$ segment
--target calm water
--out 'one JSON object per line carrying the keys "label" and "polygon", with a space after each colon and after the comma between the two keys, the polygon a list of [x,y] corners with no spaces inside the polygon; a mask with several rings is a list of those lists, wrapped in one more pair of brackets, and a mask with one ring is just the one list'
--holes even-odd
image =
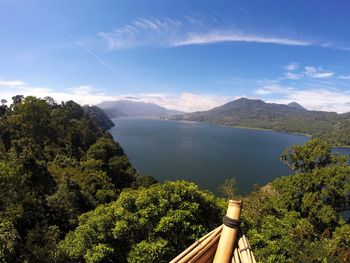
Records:
{"label": "calm water", "polygon": [[248,192],[254,184],[264,185],[278,176],[291,174],[287,167],[279,161],[279,157],[283,150],[293,144],[303,144],[308,138],[303,136],[267,131],[248,129],[234,128],[195,122],[186,122],[139,118],[119,118],[114,120],[117,126],[109,130],[115,139],[121,144],[134,166],[141,174],[154,176],[159,181],[184,179],[195,182],[203,188],[216,192],[219,185],[227,178],[235,177],[241,194]]}

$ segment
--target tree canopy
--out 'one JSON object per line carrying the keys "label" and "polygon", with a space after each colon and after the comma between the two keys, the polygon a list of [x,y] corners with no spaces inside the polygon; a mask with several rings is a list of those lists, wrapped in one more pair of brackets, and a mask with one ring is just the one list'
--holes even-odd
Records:
{"label": "tree canopy", "polygon": [[[13,102],[8,108],[3,100],[0,112],[0,185],[1,189],[0,198],[0,261],[7,262],[53,262],[58,260],[57,244],[65,235],[69,231],[76,227],[80,215],[93,209],[102,204],[106,204],[117,199],[123,188],[137,187],[142,184],[142,178],[130,164],[126,155],[121,147],[106,130],[106,126],[97,121],[96,109],[87,111],[79,105],[72,101],[58,104],[51,98],[42,99],[30,96],[26,97],[19,95],[13,97]],[[94,116],[90,117],[92,111]]]}
{"label": "tree canopy", "polygon": [[226,205],[221,199],[217,199],[213,194],[200,190],[195,184],[183,181],[168,182],[141,189],[123,191],[118,200],[107,206],[100,206],[93,211],[82,215],[79,219],[79,225],[75,230],[69,233],[61,244],[62,249],[70,260],[91,262],[169,262],[172,258],[198,238],[221,224],[221,219],[225,211]]}

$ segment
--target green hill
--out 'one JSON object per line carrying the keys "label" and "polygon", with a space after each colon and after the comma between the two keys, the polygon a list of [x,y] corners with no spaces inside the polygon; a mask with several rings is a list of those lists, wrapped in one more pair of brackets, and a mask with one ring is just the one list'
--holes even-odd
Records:
{"label": "green hill", "polygon": [[245,98],[241,98],[210,110],[206,111],[185,114],[176,116],[172,119],[196,121],[203,121],[211,123],[232,126],[256,128],[269,129],[279,131],[304,134],[325,139],[332,144],[337,146],[350,145],[350,117],[349,113],[345,114],[338,114],[334,112],[312,111],[307,110],[300,105],[293,104],[287,105],[271,103],[267,103],[261,100],[254,100]]}

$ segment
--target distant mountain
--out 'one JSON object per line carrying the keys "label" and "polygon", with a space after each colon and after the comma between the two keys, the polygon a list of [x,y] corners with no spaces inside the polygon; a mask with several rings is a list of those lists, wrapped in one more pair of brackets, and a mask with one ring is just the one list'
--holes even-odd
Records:
{"label": "distant mountain", "polygon": [[124,100],[120,100],[116,101],[108,101],[102,102],[97,106],[103,109],[110,118],[123,117],[131,117],[135,116],[146,117],[154,117],[165,118],[176,115],[181,115],[185,113],[183,112],[174,110],[170,110],[153,103],[148,103],[136,101]]}
{"label": "distant mountain", "polygon": [[292,103],[287,104],[287,106],[294,108],[304,110],[308,110],[301,105],[295,102],[290,102]]}
{"label": "distant mountain", "polygon": [[272,103],[267,103],[261,100],[257,100],[241,98],[210,110],[206,111],[191,113],[173,117],[172,119],[183,120],[200,121],[231,126],[235,126],[268,129],[296,133],[306,134],[325,138],[335,145],[350,145],[350,114],[338,114],[334,112],[313,111],[309,111],[295,102],[288,105]]}

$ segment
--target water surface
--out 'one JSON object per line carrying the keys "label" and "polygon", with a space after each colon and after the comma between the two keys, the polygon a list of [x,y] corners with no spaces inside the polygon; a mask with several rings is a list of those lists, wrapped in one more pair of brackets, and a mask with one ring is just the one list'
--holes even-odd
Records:
{"label": "water surface", "polygon": [[173,121],[143,118],[119,118],[113,120],[116,126],[110,130],[114,138],[121,144],[133,165],[141,174],[154,176],[159,181],[184,179],[195,182],[203,188],[216,192],[219,185],[227,178],[236,178],[240,193],[246,193],[256,184],[264,185],[278,176],[291,174],[290,170],[278,159],[284,149],[294,144],[302,144],[309,139],[305,136],[269,131],[228,127],[197,122]]}

